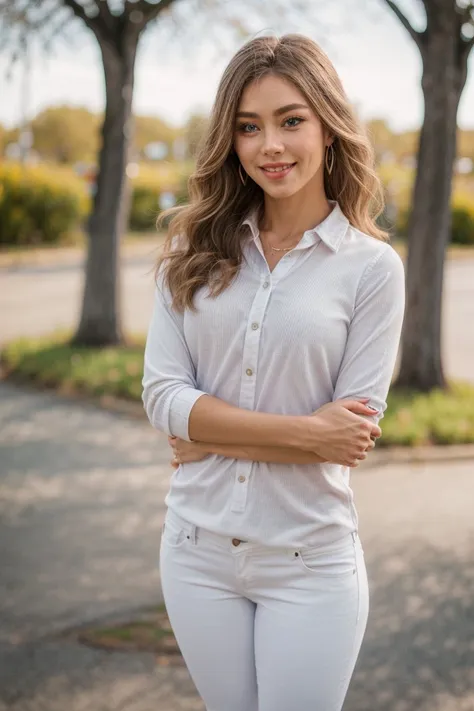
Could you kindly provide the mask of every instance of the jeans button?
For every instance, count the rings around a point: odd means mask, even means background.
[[[241,542],[241,540],[235,538],[233,539],[232,540],[232,544],[235,546],[239,546]]]

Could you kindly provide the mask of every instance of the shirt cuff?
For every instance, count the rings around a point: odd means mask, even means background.
[[[169,430],[171,435],[187,441],[191,441],[189,434],[189,417],[192,409],[196,401],[206,393],[190,387],[180,391],[173,397],[169,406],[169,415],[168,419],[169,425]]]

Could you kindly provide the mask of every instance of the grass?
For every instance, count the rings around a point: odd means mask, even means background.
[[[24,338],[13,341],[5,347],[1,354],[4,376],[25,379],[41,386],[53,388],[62,393],[86,395],[95,398],[117,398],[141,403],[144,338],[135,336],[125,348],[81,348],[69,346],[67,333],[57,333],[47,338],[34,339]],[[444,445],[474,443],[474,384],[453,381],[446,391],[435,390],[425,394],[392,389],[388,397],[388,407],[381,424],[383,435],[377,447],[398,446],[412,447],[431,444]]]
[[[64,394],[83,394],[95,397],[108,396],[134,401],[140,401],[142,389],[141,385],[144,341],[137,337],[130,338],[128,346],[121,348],[79,348],[68,344],[68,333],[58,332],[49,337],[37,339],[23,338],[13,341],[4,348],[0,355],[5,375],[26,379],[41,386],[53,388]]]
[[[145,651],[155,653],[157,662],[164,665],[171,664],[184,664],[164,606],[160,605],[155,609],[135,620],[120,624],[103,627],[93,627],[80,630],[77,635],[78,641],[88,646],[111,650],[136,651]]]
[[[388,408],[380,424],[384,434],[380,441],[380,446],[416,446],[433,444],[440,445],[448,445],[474,443],[474,384],[450,381],[448,391],[434,390],[428,393],[416,393],[392,389],[388,397]]]

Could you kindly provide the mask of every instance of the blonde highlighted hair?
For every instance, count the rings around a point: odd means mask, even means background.
[[[239,160],[233,148],[236,115],[243,91],[249,83],[270,74],[289,80],[303,95],[319,119],[334,138],[335,161],[331,175],[325,169],[324,182],[326,197],[338,202],[342,211],[354,227],[380,240],[387,240],[387,234],[376,225],[376,217],[384,210],[383,192],[374,168],[373,149],[346,95],[336,70],[327,56],[315,42],[303,35],[289,34],[279,38],[268,36],[256,38],[246,43],[233,57],[224,72],[218,88],[207,131],[198,153],[195,170],[188,180],[190,204],[168,210],[159,216],[158,226],[171,217],[164,249],[157,266],[157,271],[162,269],[165,282],[173,297],[173,306],[181,311],[193,307],[193,298],[198,289],[208,286],[212,295],[217,295],[227,288],[238,271],[242,260],[242,232],[239,226],[252,209],[263,210],[263,190],[249,178],[244,186],[239,177]]]

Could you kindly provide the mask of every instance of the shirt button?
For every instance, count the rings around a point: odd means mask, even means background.
[[[262,286],[263,286],[264,289],[267,289],[269,286],[269,282],[267,281],[265,281]]]
[[[257,322],[253,322],[255,323],[252,323],[252,328],[253,330],[257,330],[259,328],[259,324]]]
[[[246,370],[246,374],[249,376],[252,376],[253,374],[253,370],[249,368]]]
[[[242,475],[241,474],[238,478],[238,480],[240,483],[244,483],[246,481],[246,477]]]

